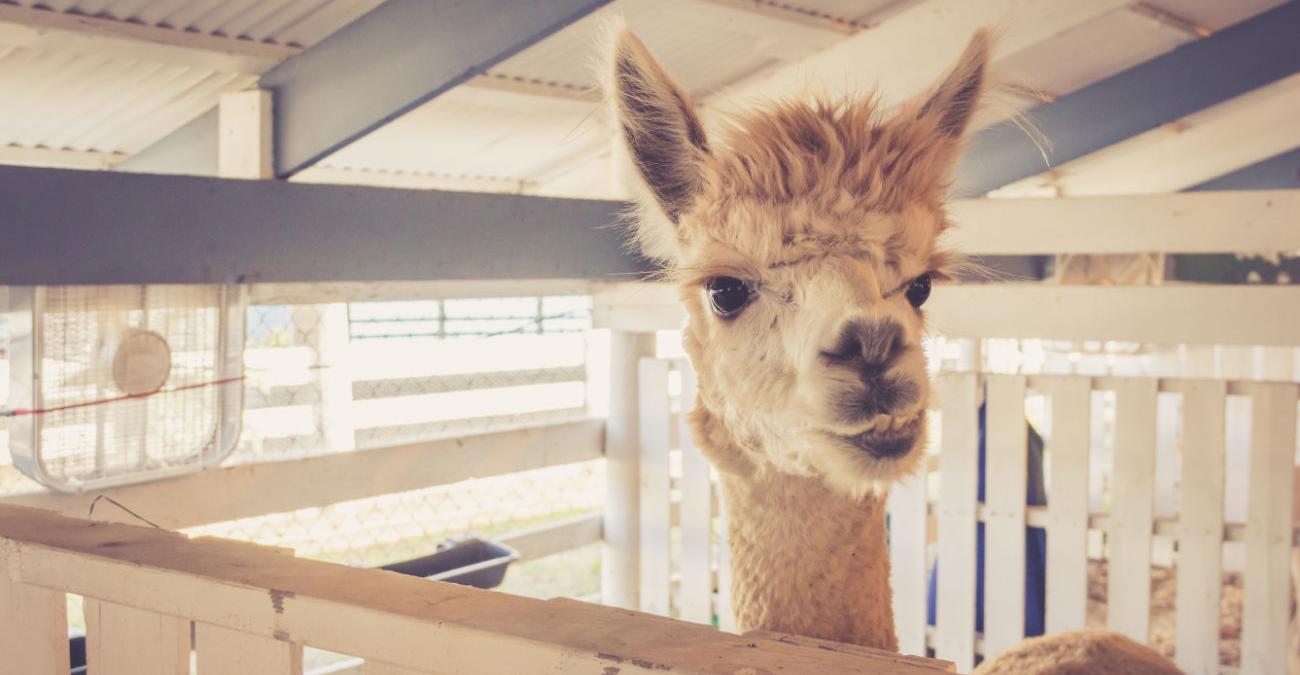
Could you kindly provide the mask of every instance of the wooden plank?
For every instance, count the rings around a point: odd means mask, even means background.
[[[681,402],[682,414],[676,419],[682,455],[682,475],[678,483],[681,494],[680,520],[681,538],[679,618],[711,625],[713,618],[712,599],[713,595],[712,536],[713,520],[711,467],[693,440],[689,426],[687,413],[694,408],[696,399],[696,380],[694,370],[686,360],[677,362],[681,378]]]
[[[254,283],[249,285],[249,303],[254,305],[297,304],[312,304],[345,302],[515,297],[544,295],[579,295],[592,293],[594,289],[610,283],[579,279],[485,279],[477,280],[390,281],[384,282],[311,282]]]
[[[589,513],[542,525],[510,533],[501,537],[500,541],[519,551],[521,561],[535,559],[597,543],[602,540],[602,516],[598,513]]]
[[[717,618],[717,625],[720,630],[732,633],[737,631],[732,601],[733,581],[729,535],[729,521],[724,490],[720,481],[718,490],[722,497],[717,502],[719,524],[722,537],[719,543],[718,553],[717,594],[715,611]]]
[[[1300,232],[1294,225],[1294,214],[1300,212],[1300,190],[1269,190],[1265,191],[1220,191],[1052,198],[986,199],[955,200],[949,207],[952,219],[960,226],[949,231],[949,245],[970,255],[1182,253],[1264,253],[1300,249]]]
[[[952,663],[934,659],[896,654],[883,650],[858,645],[765,630],[753,630],[745,633],[743,637],[766,641],[772,641],[790,645],[811,646],[825,651],[860,654],[880,658],[890,658],[911,664],[923,670],[937,672],[953,672],[956,667]]]
[[[1246,534],[1246,566],[1244,574],[1241,660],[1242,672],[1286,673],[1288,642],[1290,568],[1294,470],[1296,451],[1296,419],[1297,389],[1294,384],[1261,384],[1256,385],[1252,400],[1250,474]]]
[[[975,602],[976,580],[975,570],[977,483],[978,478],[977,375],[968,373],[941,376],[937,384],[940,404],[942,409],[942,451],[940,457],[941,486],[939,521],[939,549],[935,650],[937,658],[954,661],[959,671],[965,672],[973,668],[975,651]]]
[[[1025,549],[1026,543],[1025,516],[1027,489],[1027,424],[1024,405],[1026,385],[1024,376],[989,375],[987,381],[985,500],[986,507],[984,560],[984,658],[993,659],[1020,642],[1025,636]]]
[[[303,671],[303,645],[258,636],[204,623],[195,623],[195,643],[197,675],[300,675]]]
[[[928,584],[927,541],[928,517],[926,505],[926,488],[927,472],[923,470],[894,485],[890,491],[887,504],[889,521],[889,542],[894,618],[900,653],[924,656],[927,621],[926,606]]]
[[[670,362],[646,356],[640,360],[639,390],[640,412],[639,424],[640,446],[640,492],[639,496],[640,524],[640,610],[667,616],[671,610],[670,580],[671,576],[671,529],[669,443],[670,413],[668,387]]]
[[[1116,382],[1116,409],[1113,484],[1111,499],[1111,519],[1108,535],[1109,560],[1108,627],[1141,643],[1147,642],[1150,616],[1150,575],[1154,493],[1157,382],[1152,379],[1126,379]]]
[[[540,600],[370,570],[290,557],[264,547],[216,539],[192,539],[157,529],[86,521],[19,507],[0,507],[0,544],[10,556],[6,571],[13,580],[75,593],[170,616],[189,616],[197,621],[418,670],[434,665],[449,672],[553,672],[598,674],[616,667],[622,674],[750,672],[903,674],[925,671],[909,662],[773,642],[760,651],[749,647],[747,639],[688,622],[566,599]]]
[[[1061,340],[1111,340],[1173,344],[1189,342],[1208,344],[1254,345],[1294,345],[1300,342],[1300,314],[1276,311],[1277,307],[1300,306],[1300,286],[1225,286],[1194,284],[1139,287],[1067,286],[1009,283],[962,285],[936,288],[927,310],[936,330],[943,335]],[[1197,307],[1197,312],[1186,312],[1185,307]]]
[[[418,671],[377,661],[367,660],[362,666],[361,671],[362,675],[421,675],[422,671]]]
[[[605,423],[604,452],[606,460],[606,492],[603,529],[604,539],[601,570],[602,578],[602,603],[629,609],[639,608],[640,570],[639,516],[640,502],[639,366],[641,357],[652,357],[655,353],[654,333],[633,333],[614,331],[609,336],[608,402],[609,408]]]
[[[270,91],[254,89],[222,94],[219,100],[218,113],[218,176],[225,178],[254,179],[273,179],[272,124],[272,97]]]
[[[178,529],[270,513],[277,513],[467,480],[601,458],[605,421],[593,419],[528,429],[506,431],[277,462],[247,464],[209,470],[178,478],[103,490],[90,494],[27,493],[0,497],[0,504],[28,506],[85,518],[91,502],[99,493],[114,499],[165,528]],[[294,490],[280,489],[285,485],[294,485]]]
[[[148,610],[87,597],[84,604],[85,612],[87,663],[88,669],[96,675],[189,675],[191,646],[190,621]]]
[[[10,580],[0,574],[0,662],[0,666],[22,664],[26,672],[39,673],[69,673],[70,661],[67,638],[68,628],[66,595],[62,592]],[[0,552],[0,569],[4,568],[4,555]]]
[[[1183,397],[1183,452],[1177,565],[1178,575],[1176,606],[1177,610],[1175,657],[1178,667],[1190,675],[1219,673],[1219,633],[1225,481],[1226,407],[1226,384],[1222,382],[1199,382],[1189,386]]]
[[[1052,432],[1047,448],[1050,459],[1050,497],[1048,505],[1045,629],[1048,634],[1085,627],[1087,606],[1087,535],[1089,524],[1089,470],[1091,427],[1091,392],[1089,378],[1071,377],[1054,381],[1046,391],[1051,398]]]

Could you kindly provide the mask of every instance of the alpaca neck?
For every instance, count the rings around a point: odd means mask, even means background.
[[[738,626],[743,630],[769,630],[897,651],[892,609],[883,497],[870,496],[856,501],[831,492],[815,479],[764,471],[748,474],[722,473],[728,517],[733,579],[733,605]]]

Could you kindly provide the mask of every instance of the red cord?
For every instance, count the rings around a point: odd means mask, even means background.
[[[161,394],[173,393],[238,382],[244,380],[246,376],[240,376],[213,381],[204,382],[182,386],[170,389],[160,389],[150,392],[135,394],[127,394],[120,396],[76,403],[51,408],[29,409],[23,409],[0,411],[0,416],[9,417],[32,415],[40,415],[134,399],[146,398]]]

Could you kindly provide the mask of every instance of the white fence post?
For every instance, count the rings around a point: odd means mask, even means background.
[[[1089,505],[1091,418],[1092,395],[1089,377],[1069,377],[1052,380],[1048,394],[1051,398],[1052,434],[1047,447],[1050,463],[1048,514],[1045,629],[1047,633],[1083,628],[1086,623],[1088,573],[1087,548]]]
[[[989,375],[987,381],[985,500],[986,508],[984,560],[984,657],[991,660],[1023,640],[1025,624],[1026,526],[1025,519],[1027,480],[1027,423],[1025,415],[1025,378],[1021,376]]]
[[[1222,381],[1194,381],[1187,383],[1183,397],[1183,452],[1177,568],[1178,574],[1176,601],[1177,613],[1175,655],[1178,666],[1189,675],[1209,675],[1219,672],[1219,640],[1225,482],[1224,478],[1226,435],[1226,383]]]
[[[712,538],[713,520],[711,467],[691,437],[688,415],[695,405],[696,391],[696,379],[693,370],[687,360],[678,361],[681,380],[681,414],[678,424],[678,435],[682,456],[682,467],[679,488],[681,493],[680,516],[681,538],[681,579],[679,601],[680,618],[691,621],[712,624],[713,569],[712,564]]]
[[[67,632],[66,597],[65,593],[10,580],[5,574],[0,573],[0,665],[16,668],[21,667],[25,672],[44,673],[68,673],[70,669]],[[0,556],[0,570],[5,569],[7,561]]]
[[[640,555],[639,604],[642,611],[669,616],[671,609],[671,558],[670,439],[670,413],[668,387],[669,375],[669,361],[643,356],[639,368],[640,408],[639,428],[640,448]]]
[[[609,411],[605,432],[606,492],[603,527],[602,578],[602,597],[605,604],[631,609],[639,608],[640,550],[639,540],[640,528],[639,524],[640,490],[639,423],[640,408],[638,383],[640,358],[655,355],[655,334],[612,331],[610,335],[609,362]]]
[[[943,480],[939,516],[939,550],[935,650],[937,658],[953,661],[960,672],[968,671],[974,667],[976,577],[975,570],[978,462],[978,374],[965,373],[942,376],[938,382],[938,391],[943,413],[942,450],[940,464]]]
[[[895,625],[900,653],[923,656],[926,652],[927,543],[928,523],[926,482],[928,470],[922,469],[891,489],[888,501],[889,525],[889,544]]]
[[[1154,492],[1157,382],[1152,379],[1120,379],[1116,385],[1116,430],[1111,514],[1108,540],[1109,556],[1108,581],[1108,627],[1141,643],[1147,642],[1150,619],[1150,577]]]
[[[1292,540],[1292,509],[1296,432],[1297,387],[1292,384],[1256,384],[1252,396],[1252,413],[1249,508],[1246,529],[1246,567],[1244,576],[1241,657],[1241,671],[1249,673],[1285,673],[1288,666],[1287,654],[1290,593],[1290,567]]]

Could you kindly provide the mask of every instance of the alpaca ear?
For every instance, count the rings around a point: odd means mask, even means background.
[[[987,66],[992,45],[992,37],[988,29],[980,29],[974,35],[953,69],[939,83],[934,86],[917,112],[918,119],[931,119],[939,131],[953,140],[960,139],[966,131],[987,86]]]
[[[675,226],[701,186],[702,160],[708,153],[708,145],[703,128],[686,93],[675,84],[638,38],[625,28],[618,28],[614,36],[611,53],[612,83],[607,90],[617,117],[618,134],[623,140],[628,154],[649,194],[642,202],[643,211],[656,210],[669,222],[659,224],[660,231],[648,231],[655,224],[643,221],[639,225],[638,237],[647,254],[665,258],[676,237]]]

